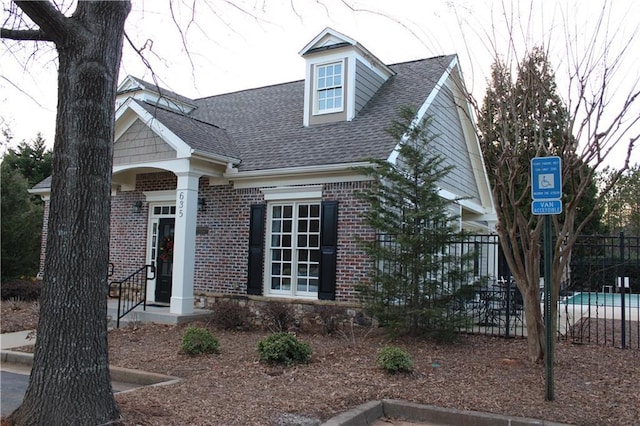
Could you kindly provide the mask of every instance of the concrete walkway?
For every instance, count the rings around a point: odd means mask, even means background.
[[[3,350],[12,349],[25,346],[34,345],[35,343],[35,330],[27,330],[23,331],[9,333],[4,333],[0,334],[0,349]]]

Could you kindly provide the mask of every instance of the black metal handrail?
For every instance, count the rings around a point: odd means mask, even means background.
[[[146,309],[146,303],[147,281],[155,279],[155,265],[145,265],[127,277],[119,281],[112,281],[109,285],[109,297],[118,298],[118,310],[117,314],[116,327],[119,328],[120,319],[142,304],[145,311]]]

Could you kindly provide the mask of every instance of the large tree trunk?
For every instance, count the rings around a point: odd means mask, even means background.
[[[54,23],[48,22],[51,17],[32,16],[29,11],[54,13],[53,8],[19,4],[56,44],[59,56],[58,100],[51,198],[44,279],[33,366],[28,387],[22,405],[10,416],[17,424],[50,425],[82,424],[90,425],[111,423],[119,418],[119,411],[112,393],[108,361],[106,313],[111,181],[115,96],[125,20],[130,8],[129,2],[81,2],[71,18],[53,15]]]

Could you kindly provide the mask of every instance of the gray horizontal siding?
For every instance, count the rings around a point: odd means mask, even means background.
[[[426,113],[432,117],[431,131],[436,137],[435,149],[445,157],[444,165],[454,167],[441,184],[442,188],[481,204],[479,192],[474,174],[457,107],[452,92],[446,87],[442,87],[437,96]]]
[[[355,113],[357,114],[366,104],[383,84],[384,80],[360,61],[356,59],[355,98]]]

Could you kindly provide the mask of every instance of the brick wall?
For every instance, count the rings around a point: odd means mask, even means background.
[[[338,238],[336,283],[336,301],[358,302],[358,296],[355,287],[367,279],[367,274],[370,264],[364,251],[357,246],[357,239],[375,239],[375,233],[363,223],[360,213],[366,208],[366,202],[355,198],[354,192],[364,189],[366,182],[344,182],[324,185],[323,200],[338,200]]]
[[[198,211],[197,224],[194,290],[195,295],[214,293],[232,295],[246,295],[250,204],[264,203],[263,193],[258,189],[234,189],[231,185],[210,186],[205,178],[200,181],[199,196],[207,201],[203,211]],[[112,198],[110,260],[114,265],[114,279],[122,279],[146,263],[147,241],[149,209],[143,191],[175,190],[177,182],[176,176],[169,172],[138,174],[136,181],[136,191],[120,192]],[[354,192],[364,187],[362,182],[324,184],[323,200],[338,200],[338,240],[336,301],[355,303],[359,300],[354,286],[367,279],[368,262],[364,252],[357,247],[357,238],[371,239],[375,234],[362,223],[359,212],[366,207],[364,202],[355,198]],[[142,201],[142,210],[138,213],[131,212],[136,201]],[[47,230],[45,221],[43,240],[43,256]],[[48,213],[48,202],[45,206],[45,219]]]

